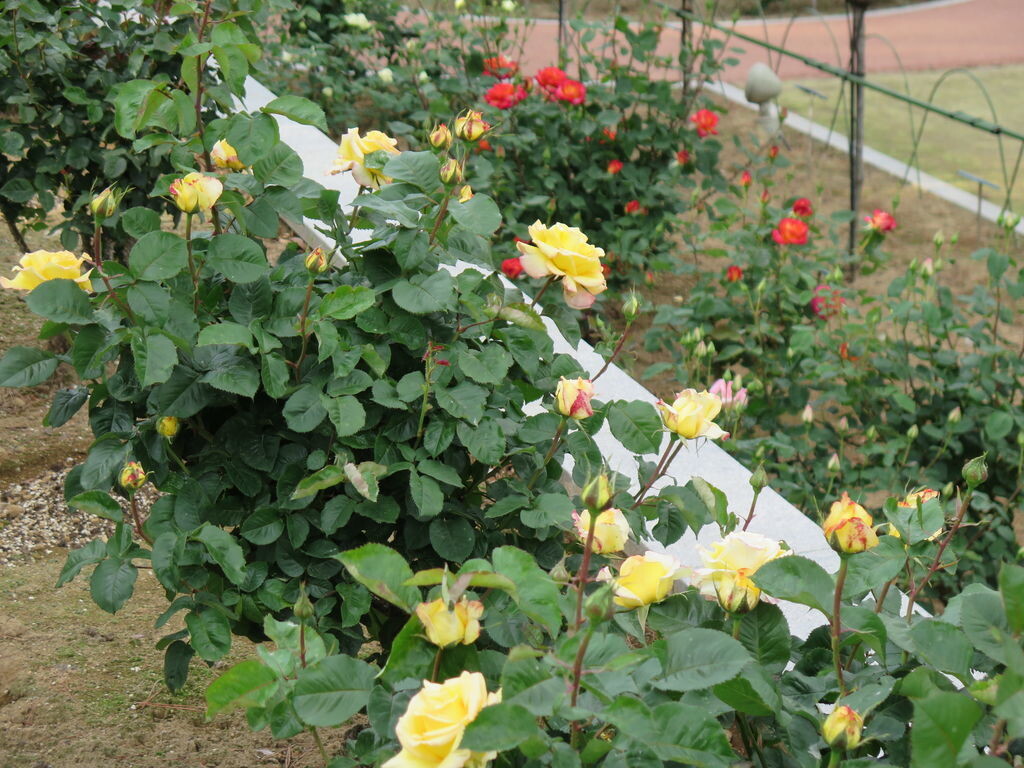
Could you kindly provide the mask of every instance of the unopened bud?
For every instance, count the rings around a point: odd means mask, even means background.
[[[959,237],[959,233],[957,232],[950,237],[950,244],[954,246],[958,243]]]
[[[640,301],[638,296],[635,292],[631,292],[623,303],[622,308],[623,315],[627,323],[631,323],[635,320],[639,313],[640,305]]]
[[[837,453],[833,452],[827,463],[827,470],[829,474],[838,475],[841,468],[840,459]]]
[[[429,139],[431,145],[438,149],[446,150],[451,146],[453,138],[452,134],[446,123],[441,123],[436,126],[431,133]]]
[[[792,360],[797,355],[795,348],[789,346],[786,351],[786,356],[788,360]]]
[[[956,405],[949,413],[947,417],[947,422],[950,424],[958,424],[962,419],[962,412],[960,407]]]
[[[328,99],[332,98],[334,94],[334,90],[331,86],[326,86],[321,89],[321,95]]]
[[[170,439],[176,436],[180,429],[180,421],[177,417],[169,416],[158,418],[156,425],[156,429],[157,433],[166,438]]]
[[[1004,226],[1007,231],[1014,231],[1021,222],[1021,216],[1013,213],[1007,213],[1004,219]]]
[[[317,247],[306,256],[304,262],[306,269],[313,274],[322,274],[328,270],[330,262],[322,248]]]
[[[612,498],[612,490],[610,482],[606,474],[602,473],[595,478],[589,481],[583,489],[581,495],[582,500],[589,510],[594,511],[602,511],[610,505]]]
[[[130,494],[134,493],[144,485],[146,481],[146,473],[141,464],[135,461],[130,461],[124,465],[118,476],[118,481],[121,487]]]
[[[559,561],[549,572],[549,574],[556,583],[564,584],[569,582],[572,578],[563,561]]]
[[[943,487],[942,492],[942,496],[945,498],[951,498],[955,491],[955,487],[954,482],[950,481]]]
[[[298,600],[293,607],[293,613],[296,618],[304,622],[314,617],[314,607],[307,595],[303,586],[300,590],[300,595]]]
[[[945,241],[944,235],[940,230],[934,234],[933,239],[933,243],[936,249],[940,249],[943,245]]]
[[[916,440],[919,435],[919,429],[917,425],[913,423],[907,430],[906,435],[910,441]]]
[[[491,126],[483,119],[482,112],[473,110],[469,110],[455,120],[455,131],[456,135],[465,140],[474,142],[483,137]]]
[[[930,277],[934,275],[935,271],[935,263],[932,257],[927,257],[922,261],[921,268],[921,273],[926,277]]]
[[[749,482],[756,495],[768,484],[768,479],[763,464],[760,464],[751,476]]]
[[[874,424],[871,424],[865,433],[865,438],[868,442],[872,442],[878,439],[878,431]]]
[[[90,211],[97,220],[101,221],[113,216],[117,209],[121,199],[126,194],[122,191],[116,190],[113,186],[109,186],[96,196],[89,204]]]
[[[809,425],[813,423],[814,419],[814,414],[813,409],[810,403],[807,403],[801,413],[801,419],[803,423]]]
[[[1024,448],[1024,431],[1019,431],[1017,434],[1016,441],[1019,447]]]
[[[759,442],[753,454],[754,460],[760,463],[764,460],[767,452],[767,448],[764,442]]]
[[[837,423],[837,431],[841,436],[849,432],[849,424],[848,420],[846,416],[842,416]]]
[[[988,467],[985,458],[987,454],[983,455],[970,460],[963,466],[962,475],[969,488],[973,489],[987,480],[988,476]]]
[[[584,612],[588,619],[595,624],[611,619],[615,613],[614,588],[611,583],[604,583],[596,591],[587,597],[584,606]]]
[[[694,354],[697,358],[707,356],[708,350],[707,345],[705,341],[701,340],[696,345],[694,350]]]
[[[713,341],[707,343],[707,354],[710,356],[714,356],[717,350],[716,346]]]
[[[463,169],[461,164],[453,158],[449,158],[442,166],[440,172],[440,178],[445,184],[459,183],[463,181]]]
[[[828,716],[822,726],[822,735],[825,741],[834,749],[842,751],[855,749],[860,744],[864,718],[851,708],[844,705],[838,705]]]

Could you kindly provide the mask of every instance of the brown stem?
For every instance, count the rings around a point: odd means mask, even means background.
[[[310,335],[307,331],[308,313],[312,292],[314,285],[314,279],[311,277],[308,283],[303,306],[300,318],[300,327],[301,345],[299,358],[294,367],[294,374],[297,383],[299,381],[301,373],[301,368],[307,354],[308,340]]]
[[[755,507],[762,489],[756,489],[754,493],[750,507],[747,515],[741,530],[746,531],[754,517]]]
[[[841,555],[841,564],[837,577],[833,603],[833,612],[831,628],[831,645],[834,667],[841,696],[846,694],[840,651],[840,639],[842,630],[841,619],[841,603],[842,593],[846,578],[848,567],[848,561],[847,556]]]
[[[591,382],[596,381],[609,367],[618,356],[620,354],[632,326],[627,325],[611,355],[604,363],[601,369],[591,378]]]
[[[451,198],[452,190],[448,189],[439,208],[437,217],[429,235],[429,244],[434,244],[438,232],[448,209],[449,202]]]
[[[968,489],[962,501],[956,517],[949,531],[940,544],[938,549],[928,570],[913,588],[909,596],[905,619],[909,622],[913,614],[913,609],[918,596],[933,574],[940,569],[943,554],[960,526],[973,496],[973,491]]]
[[[634,509],[641,504],[646,494],[657,479],[661,477],[674,460],[683,446],[683,440],[680,440],[674,445],[670,442],[657,466],[650,476],[645,484],[638,493],[631,508]]]
[[[578,632],[583,622],[583,606],[586,586],[589,578],[589,570],[593,543],[596,527],[597,519],[599,512],[595,510],[589,510],[590,520],[587,536],[585,540],[582,561],[577,576],[577,597],[575,615],[574,633]]]
[[[531,308],[537,305],[543,295],[554,280],[556,276],[550,276],[544,284],[539,292],[534,298],[531,304]]]
[[[129,497],[131,514],[133,521],[134,527],[138,536],[149,545],[153,546],[153,540],[143,531],[143,525],[134,494]]]
[[[20,249],[24,252],[29,252],[29,247],[23,235],[16,225],[16,219],[15,215],[11,213],[7,204],[2,204],[2,210],[3,216],[7,224],[9,231]]]

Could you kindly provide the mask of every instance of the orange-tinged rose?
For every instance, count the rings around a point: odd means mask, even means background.
[[[835,551],[845,554],[857,554],[878,545],[878,538],[873,528],[873,518],[861,505],[851,500],[845,491],[840,499],[831,505],[829,514],[823,524],[823,531],[830,545]]]
[[[686,569],[671,556],[649,551],[643,555],[636,555],[626,558],[621,564],[618,576],[613,578],[607,568],[602,569],[598,576],[599,580],[613,582],[614,602],[620,606],[630,609],[662,601],[667,597],[675,581],[686,573]]]
[[[548,227],[538,220],[528,228],[532,243],[518,242],[517,247],[522,255],[521,264],[530,277],[539,278],[552,276],[561,278],[566,302],[573,308],[583,309],[592,305],[596,296],[606,290],[607,285],[601,262],[604,250],[588,242],[588,237],[577,228],[558,223]]]
[[[233,146],[223,138],[215,143],[210,152],[210,157],[215,167],[237,171],[243,170],[245,166],[238,158],[237,152]]]
[[[678,393],[671,405],[661,400],[656,404],[666,428],[686,439],[701,437],[716,439],[729,435],[712,421],[722,409],[722,401],[718,396],[705,391],[698,392],[692,388]]]
[[[594,523],[594,534],[591,545],[591,550],[596,553],[606,554],[619,552],[623,550],[630,534],[630,527],[623,513],[618,508],[609,508],[598,514]],[[573,513],[575,529],[580,540],[585,546],[592,520],[591,513],[587,509],[580,513]]]
[[[353,177],[359,185],[375,189],[379,189],[382,184],[392,181],[379,170],[366,167],[366,156],[380,150],[390,154],[401,154],[397,148],[397,140],[380,131],[374,130],[367,132],[366,136],[361,136],[358,128],[350,128],[341,140],[334,166],[328,173],[333,174],[351,170]]]
[[[822,734],[825,741],[831,746],[840,750],[852,750],[859,746],[864,722],[863,717],[847,705],[839,705],[831,712],[822,725]]]
[[[568,380],[562,377],[557,386],[555,396],[555,405],[558,413],[567,417],[579,420],[593,415],[594,411],[591,405],[591,399],[594,394],[594,388],[591,380],[580,378],[573,380]]]
[[[91,270],[84,272],[80,269],[89,256],[76,257],[69,251],[52,252],[40,250],[23,255],[14,269],[15,274],[12,280],[0,277],[0,287],[18,290],[32,290],[42,283],[54,279],[71,279],[81,288],[87,292],[91,290],[89,275]]]
[[[486,706],[500,702],[501,692],[488,694],[485,679],[481,673],[465,671],[459,676],[440,683],[424,681],[423,688],[410,700],[405,713],[399,718],[395,730],[402,750],[383,764],[382,768],[479,768],[497,755],[496,751],[481,753],[459,748],[466,728]]]
[[[450,607],[445,599],[440,598],[426,603],[420,603],[415,610],[417,616],[424,627],[429,641],[441,648],[457,644],[471,644],[476,641],[480,633],[480,620],[484,609],[483,603],[462,598]]]
[[[717,598],[723,609],[731,613],[742,613],[752,610],[760,600],[761,592],[750,577],[762,566],[769,561],[792,554],[780,546],[779,542],[756,533],[744,531],[734,531],[708,549],[698,549],[703,567],[695,572],[695,582],[704,596]]]
[[[223,184],[217,179],[198,172],[193,172],[171,182],[169,189],[172,198],[179,209],[186,213],[194,213],[210,210],[216,203],[223,191]]]
[[[122,488],[131,494],[138,490],[145,484],[147,475],[143,467],[138,462],[130,461],[124,465],[118,476],[118,481]]]

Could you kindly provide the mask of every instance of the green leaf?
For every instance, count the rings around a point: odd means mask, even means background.
[[[1000,440],[1008,435],[1013,429],[1015,425],[1013,415],[1007,411],[1000,410],[991,412],[985,421],[984,430],[986,435],[989,440],[996,441]]]
[[[505,455],[506,447],[506,438],[501,426],[496,419],[485,418],[480,421],[479,425],[474,426],[465,422],[459,422],[457,426],[457,432],[459,439],[472,456],[478,461],[490,465],[497,465]],[[428,437],[432,434],[428,431]]]
[[[120,220],[122,228],[129,236],[137,239],[149,233],[160,229],[161,220],[158,211],[138,205],[123,212]]]
[[[516,584],[517,593],[513,596],[523,613],[547,629],[554,635],[562,625],[562,615],[559,606],[560,591],[549,574],[540,568],[533,556],[519,549],[507,545],[493,550],[492,557],[494,570]]]
[[[421,152],[403,152],[399,154],[390,156],[383,170],[385,175],[397,181],[409,182],[425,192],[432,192],[440,186],[440,164],[434,152],[423,151]]]
[[[392,297],[398,306],[413,314],[426,314],[454,308],[455,286],[454,278],[445,270],[440,270],[427,276],[417,275],[409,280],[400,280],[392,287]]]
[[[902,572],[907,558],[906,549],[902,540],[892,536],[880,536],[878,545],[848,559],[848,570],[843,593],[848,600],[858,600],[871,590],[879,588]]]
[[[93,311],[87,294],[71,279],[50,279],[40,284],[25,296],[25,302],[29,309],[36,314],[54,322],[83,325],[93,322]]]
[[[251,349],[253,345],[253,334],[247,327],[233,322],[222,322],[207,326],[200,331],[195,346],[200,346],[220,344],[242,346]]]
[[[242,549],[232,535],[225,530],[206,522],[192,537],[202,543],[212,558],[223,570],[228,579],[237,586],[243,585],[246,581],[246,559]]]
[[[152,281],[168,280],[179,274],[188,264],[186,243],[183,238],[173,233],[161,231],[154,231],[142,236],[135,244],[130,252],[128,261],[130,273],[139,280]]]
[[[231,643],[231,632],[228,620],[220,611],[210,608],[205,608],[198,612],[191,612],[185,616],[185,623],[190,635],[190,642],[200,657],[209,662],[217,661],[229,652]]]
[[[277,683],[277,674],[257,659],[249,659],[230,668],[207,687],[205,695],[207,705],[206,718],[211,719],[220,712],[231,707],[258,707],[266,704]]]
[[[328,416],[335,427],[336,437],[344,437],[356,434],[363,429],[366,419],[366,412],[359,400],[352,396],[347,395],[339,397],[322,397],[322,404],[325,408]]]
[[[276,185],[284,187],[291,187],[299,182],[303,174],[303,165],[300,157],[289,147],[283,143],[276,143],[265,156],[253,164],[252,170],[255,177],[265,185]]]
[[[913,723],[911,734],[911,759],[910,764],[912,768],[934,768],[938,766],[957,766],[959,755],[975,724],[982,717],[978,706],[965,695],[956,693],[938,693],[927,698],[915,701]]]
[[[369,664],[349,656],[338,655],[328,657],[300,671],[294,687],[294,705],[296,713],[308,725],[318,727],[340,726],[364,708],[368,704],[370,690],[378,670]]]
[[[132,338],[131,346],[133,354],[136,373],[142,386],[147,387],[157,384],[161,384],[168,380],[177,362],[177,351],[173,342],[167,337],[160,333],[149,333],[145,336],[140,338],[136,336]]]
[[[119,504],[107,492],[99,490],[91,490],[77,495],[68,500],[68,506],[116,522],[123,522],[123,511]]]
[[[137,569],[128,561],[112,558],[107,558],[98,564],[90,578],[90,593],[95,603],[103,610],[109,613],[114,613],[122,607],[132,595],[137,577]]]
[[[396,551],[381,544],[370,543],[335,556],[346,568],[355,579],[375,594],[410,613],[421,600],[421,594],[418,588],[404,585],[414,574],[405,559]]]
[[[105,435],[95,441],[90,448],[80,476],[81,488],[106,490],[110,488],[116,474],[122,467],[127,459],[128,451],[128,445],[122,442],[121,438],[115,435]]]
[[[517,704],[503,702],[484,707],[467,727],[459,744],[460,749],[467,749],[478,752],[511,750],[530,738],[540,735],[536,719],[528,710]]]
[[[54,373],[60,361],[51,354],[40,349],[24,347],[12,347],[0,361],[0,387],[24,387],[37,385],[47,380]]]
[[[223,234],[212,237],[207,253],[207,264],[233,282],[242,284],[251,283],[259,279],[268,271],[269,267],[265,254],[259,244],[247,237],[235,234]]]
[[[961,595],[950,601],[951,605],[962,597],[962,606],[960,610],[960,625],[976,649],[999,662],[1005,663],[1005,654],[1003,644],[1009,633],[1009,628],[1001,597],[996,591],[983,585],[973,584],[967,587]]]
[[[447,518],[436,518],[430,522],[429,533],[431,544],[437,554],[444,559],[451,562],[460,563],[467,559],[472,552],[476,538],[474,530],[468,521],[460,517],[451,517]],[[427,477],[423,481],[434,482]]]
[[[458,355],[456,362],[460,370],[469,378],[481,384],[498,384],[504,380],[513,362],[511,355],[499,345],[491,344],[480,350],[468,350]]]
[[[434,393],[438,403],[443,409],[456,418],[464,419],[475,425],[481,420],[488,395],[488,390],[469,382],[464,381],[452,388],[436,388]]]
[[[444,495],[436,481],[429,477],[425,477],[410,469],[409,476],[409,492],[414,504],[423,518],[434,518],[442,511],[444,504]],[[433,532],[430,536],[433,540]]]
[[[704,689],[732,679],[752,660],[745,648],[736,640],[722,632],[703,628],[693,628],[671,634],[666,640],[666,658],[662,677],[652,680],[654,686],[662,690],[683,691]]]
[[[1008,563],[1004,563],[1001,568],[998,579],[1001,594],[1009,627],[1013,633],[1018,635],[1024,631],[1024,568]]]
[[[740,631],[739,640],[757,662],[772,671],[781,672],[790,659],[791,638],[788,623],[781,609],[776,605],[760,602],[755,610],[743,616]]]
[[[782,700],[773,680],[763,668],[756,664],[748,664],[737,677],[714,686],[713,691],[716,697],[736,710],[754,716],[769,716],[780,711],[782,707]]]
[[[69,552],[55,587],[59,588],[76,577],[83,567],[102,561],[106,556],[106,547],[104,541],[98,539],[90,542],[83,547]]]
[[[477,193],[470,199],[464,203],[456,201],[452,201],[449,206],[449,211],[458,224],[473,233],[487,238],[494,233],[502,223],[502,216],[498,207],[492,199],[486,195]]]
[[[570,498],[563,493],[545,493],[537,496],[530,507],[520,513],[521,520],[526,525],[533,528],[540,528],[551,526],[566,529],[572,525],[572,514],[575,508]]]
[[[168,293],[164,288],[155,283],[140,282],[130,287],[127,292],[127,301],[129,306],[135,314],[152,326],[163,326],[167,321],[169,316],[170,300]]]
[[[515,325],[528,330],[543,332],[546,330],[542,317],[531,307],[527,304],[515,302],[503,306],[499,311],[498,316],[503,319]]]
[[[321,390],[311,385],[305,385],[297,390],[289,397],[284,406],[283,413],[289,428],[297,432],[306,433],[316,428],[328,414],[321,401]]]
[[[342,320],[350,319],[360,314],[374,305],[376,300],[376,294],[371,288],[343,285],[323,297],[317,310],[319,316]]]
[[[49,410],[43,421],[44,426],[51,427],[58,427],[68,422],[80,409],[88,399],[89,393],[88,388],[81,386],[70,388],[62,388],[55,393],[53,401]]]
[[[329,465],[300,481],[296,486],[291,496],[292,499],[299,499],[311,496],[319,491],[336,485],[346,480],[347,476],[343,468],[336,465]]]
[[[612,402],[608,409],[608,422],[613,434],[629,452],[637,454],[655,454],[659,452],[664,431],[662,421],[653,405],[640,401],[620,401]]]
[[[804,557],[794,555],[775,559],[760,567],[752,576],[757,586],[773,597],[805,605],[818,610],[830,617],[835,586],[833,579],[820,565]]]
[[[970,666],[973,653],[973,649],[965,634],[957,627],[938,619],[918,619],[911,628],[910,635],[919,658],[927,664],[943,672],[953,674],[964,680],[970,679]]]
[[[273,100],[261,108],[262,112],[281,115],[302,124],[315,126],[325,133],[328,131],[325,114],[321,107],[308,99],[293,95],[284,95]]]
[[[187,679],[191,660],[195,654],[194,648],[180,640],[176,640],[167,647],[164,657],[164,680],[170,691],[178,691],[183,687]]]
[[[179,365],[174,370],[169,379],[158,387],[153,396],[158,411],[163,415],[176,416],[180,418],[188,418],[202,410],[211,400],[211,389],[199,380],[199,374]]]
[[[284,522],[278,509],[273,507],[263,507],[258,509],[244,521],[240,529],[242,537],[254,544],[259,545],[271,544],[278,539],[284,530]]]

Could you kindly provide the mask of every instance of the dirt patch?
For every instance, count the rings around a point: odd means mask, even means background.
[[[254,655],[253,645],[236,637],[230,658],[209,668],[196,661],[186,690],[174,696],[161,683],[162,653],[153,647],[160,637],[181,627],[180,620],[154,630],[152,620],[167,606],[163,591],[149,572],[141,571],[134,598],[114,617],[93,606],[86,579],[80,578],[58,590],[53,587],[62,560],[52,559],[0,570],[0,601],[5,607],[0,619],[0,768],[81,768],[85,766],[112,765],[139,768],[193,767],[248,768],[255,766],[313,766],[322,764],[311,738],[304,734],[287,743],[274,740],[267,732],[251,734],[241,711],[219,716],[212,722],[204,722],[204,689],[226,666]],[[329,754],[338,754],[346,736],[340,728],[322,732]]]

